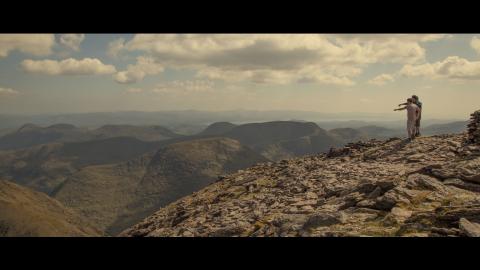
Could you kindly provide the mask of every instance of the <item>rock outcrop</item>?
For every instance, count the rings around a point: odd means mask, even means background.
[[[480,143],[480,110],[478,110],[471,114],[470,122],[468,125],[468,142],[473,143]]]
[[[472,134],[477,134],[477,127],[469,133],[421,137],[411,142],[397,138],[384,141],[375,140],[349,144],[343,148],[332,149],[329,153],[284,160],[274,163],[268,162],[221,177],[216,183],[166,206],[136,225],[123,232],[120,236],[477,236],[480,220],[480,146],[475,143],[466,143]]]

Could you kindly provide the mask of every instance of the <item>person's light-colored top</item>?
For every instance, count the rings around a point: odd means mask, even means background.
[[[417,119],[417,116],[421,115],[420,114],[420,110],[418,106],[412,103],[406,105],[407,116],[408,120],[413,121]]]

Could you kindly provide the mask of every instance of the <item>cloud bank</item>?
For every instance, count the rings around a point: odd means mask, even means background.
[[[144,57],[138,57],[136,64],[132,65],[128,65],[127,70],[116,73],[114,76],[115,81],[122,84],[130,84],[142,80],[145,76],[150,75],[154,75],[160,73],[164,70],[163,66],[155,62],[154,58]]]
[[[138,34],[128,41],[121,39],[111,42],[108,50],[110,55],[116,55],[122,52],[142,52],[161,66],[177,69],[191,69],[196,70],[196,77],[213,80],[236,81],[245,80],[257,83],[273,83],[282,84],[294,82],[308,82],[348,86],[354,84],[353,78],[359,75],[367,65],[375,63],[392,63],[413,64],[425,62],[425,50],[421,43],[436,41],[448,37],[444,35],[328,35],[304,34]],[[116,81],[134,82],[142,79],[142,76],[128,76],[123,72]]]
[[[99,60],[95,58],[86,58],[79,60],[71,58],[59,61],[53,60],[38,60],[38,61],[29,59],[25,60],[21,63],[21,67],[27,72],[32,73],[36,73],[48,75],[98,75],[111,74],[116,72],[116,68],[112,65],[108,65],[104,64]]]
[[[8,56],[10,52],[14,51],[18,51],[29,54],[37,56],[43,56],[52,54],[52,49],[55,44],[55,38],[53,34],[0,34],[0,58]]]
[[[417,65],[405,65],[399,72],[400,75],[407,77],[416,77],[445,78],[453,79],[458,80],[480,80],[480,61],[470,61],[466,59],[456,56],[449,56],[443,60],[432,63],[428,63]]]

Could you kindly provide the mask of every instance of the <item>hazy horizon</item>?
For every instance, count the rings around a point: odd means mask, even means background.
[[[32,124],[43,127],[59,124],[70,124],[78,127],[97,128],[106,125],[158,126],[162,126],[175,130],[184,130],[181,132],[195,133],[216,122],[229,122],[235,124],[258,123],[277,121],[292,121],[313,122],[325,129],[336,128],[356,128],[370,126],[398,129],[404,129],[405,123],[405,118],[397,115],[398,118],[385,117],[381,114],[367,113],[363,114],[357,113],[352,114],[346,113],[322,113],[303,111],[244,111],[246,110],[216,112],[184,110],[186,111],[171,111],[143,112],[139,111],[131,112],[100,112],[56,114],[14,115],[0,114],[0,130],[15,130],[27,124]],[[428,117],[421,120],[424,127],[437,124],[453,124],[466,121],[468,117],[460,119],[437,119]]]
[[[0,114],[17,115],[29,115],[46,114],[53,115],[108,112],[208,111],[212,112],[235,111],[297,111],[351,115],[353,121],[355,114],[377,114],[383,119],[404,119],[405,112],[392,112],[397,105],[416,93],[424,104],[423,119],[467,119],[470,113],[480,108],[480,35],[460,34],[447,35],[435,34],[256,34],[157,34],[61,34],[0,34]]]
[[[371,118],[386,121],[394,121],[405,120],[405,116],[404,113],[390,113],[360,112],[328,112],[318,111],[296,110],[249,110],[243,109],[221,110],[210,110],[188,109],[182,110],[153,110],[149,111],[135,110],[100,111],[77,112],[75,111],[69,112],[30,112],[8,113],[0,113],[0,116],[20,116],[24,117],[45,116],[81,115],[94,114],[111,114],[134,113],[145,113],[149,114],[162,113],[177,113],[194,112],[218,114],[225,113],[260,113],[258,114],[267,113],[299,113],[314,114],[338,117],[341,118],[322,118],[321,121],[367,121],[373,119]],[[436,117],[430,117],[424,119],[437,120],[467,120],[469,117],[469,113],[463,117],[452,117],[448,118]],[[299,121],[303,119],[295,119]]]

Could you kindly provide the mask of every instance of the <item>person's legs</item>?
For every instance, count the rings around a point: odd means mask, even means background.
[[[415,127],[415,136],[420,136],[420,124],[421,118],[419,118],[416,120]]]
[[[411,121],[409,120],[407,120],[407,135],[409,140],[411,140],[412,136],[411,129]]]
[[[415,136],[415,121],[413,120],[407,120],[407,131],[409,139],[413,139]]]

